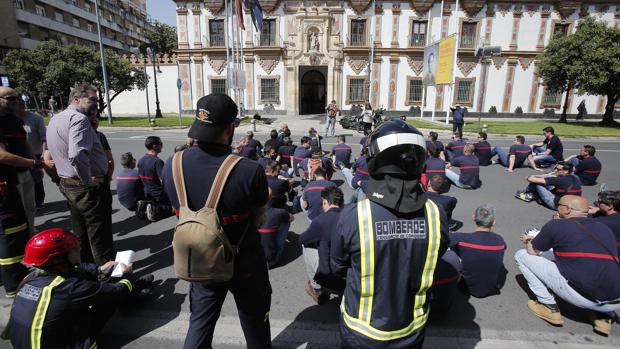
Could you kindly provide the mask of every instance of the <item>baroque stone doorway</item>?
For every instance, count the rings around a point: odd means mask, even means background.
[[[310,67],[300,67],[299,74],[300,93],[299,95],[300,115],[317,114],[324,113],[327,103],[326,99],[327,93],[327,66],[312,66]]]

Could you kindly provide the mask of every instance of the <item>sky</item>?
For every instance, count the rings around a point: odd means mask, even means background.
[[[176,7],[175,3],[171,0],[147,0],[147,13],[154,19],[172,26],[176,28]]]

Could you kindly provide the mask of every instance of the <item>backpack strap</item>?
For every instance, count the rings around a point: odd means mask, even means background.
[[[230,174],[235,166],[235,165],[243,158],[237,155],[231,154],[224,161],[220,167],[216,175],[208,197],[206,202],[205,207],[212,208],[216,208],[219,202],[223,188]]]
[[[187,202],[187,196],[184,178],[182,162],[183,155],[184,151],[179,152],[175,153],[172,162],[172,167],[173,179],[179,203],[179,207],[188,207]]]

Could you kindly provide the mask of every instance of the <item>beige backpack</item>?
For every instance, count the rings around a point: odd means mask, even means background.
[[[182,165],[183,152],[177,152],[173,158],[173,178],[179,202],[179,219],[176,225],[173,239],[174,267],[176,275],[183,280],[208,284],[224,282],[228,281],[232,278],[234,270],[234,258],[238,247],[231,244],[220,223],[216,210],[224,186],[233,168],[242,158],[236,155],[229,155],[221,165],[216,175],[205,206],[196,212],[189,209]],[[240,245],[245,235],[245,231],[238,242]]]

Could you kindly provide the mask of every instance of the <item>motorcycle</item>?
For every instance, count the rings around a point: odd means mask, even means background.
[[[363,132],[364,128],[361,115],[346,115],[342,117],[341,118],[339,122],[341,126],[345,129],[353,129],[358,131],[359,132]]]

